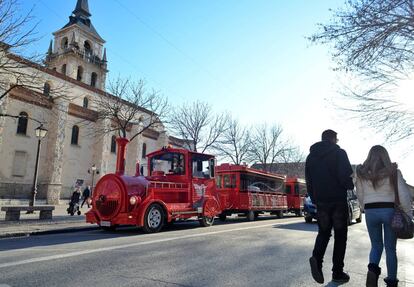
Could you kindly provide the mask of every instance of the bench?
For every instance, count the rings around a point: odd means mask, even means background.
[[[8,221],[18,221],[20,218],[20,212],[22,211],[26,211],[30,213],[32,213],[35,211],[40,211],[39,219],[42,220],[52,219],[52,212],[55,208],[55,206],[51,205],[26,206],[12,205],[14,206],[3,206],[1,207],[1,211],[5,211],[6,215],[5,220]]]

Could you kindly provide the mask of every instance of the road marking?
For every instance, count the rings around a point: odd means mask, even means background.
[[[219,234],[245,230],[255,229],[267,227],[272,226],[280,226],[292,223],[292,221],[288,221],[290,222],[265,224],[256,226],[242,227],[238,228],[200,233],[174,237],[154,240],[144,242],[140,242],[115,246],[106,247],[79,251],[42,257],[30,259],[7,263],[0,264],[0,268],[4,268],[9,267],[16,266],[33,263],[53,260],[66,258],[89,254],[108,251],[133,247],[153,244],[179,240],[199,237]]]

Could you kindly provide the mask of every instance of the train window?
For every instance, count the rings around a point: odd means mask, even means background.
[[[245,173],[241,173],[240,178],[240,190],[242,191],[257,192],[261,191],[268,192],[284,192],[284,184],[283,179],[273,178],[260,175],[251,174]]]
[[[295,182],[294,189],[294,193],[295,195],[299,195],[299,185],[296,183]]]
[[[192,157],[192,173],[193,177],[202,178],[211,178],[211,174],[210,169],[211,169],[210,164],[211,156],[207,156],[199,154],[194,154]]]
[[[163,174],[170,174],[181,175],[185,174],[185,166],[184,155],[179,153],[165,153],[151,158],[150,167],[151,175],[153,171],[161,171],[165,173]]]
[[[301,195],[305,195],[307,193],[307,189],[305,184],[299,184],[299,194]]]
[[[217,175],[216,182],[216,188],[220,188],[221,190],[222,186],[222,177],[220,174],[218,177]]]
[[[291,192],[291,186],[290,185],[286,185],[285,189],[285,193],[290,194]]]
[[[234,174],[232,175],[224,175],[223,180],[224,183],[223,184],[224,188],[235,188],[236,186],[236,178]]]

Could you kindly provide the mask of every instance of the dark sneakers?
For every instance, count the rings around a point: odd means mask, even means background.
[[[334,272],[332,276],[332,281],[338,283],[345,283],[349,281],[350,279],[350,277],[347,273],[343,272],[337,272],[339,273]]]
[[[321,264],[319,264],[316,258],[312,256],[309,260],[311,269],[312,276],[315,281],[321,284],[324,283],[324,279],[322,271],[322,267]]]

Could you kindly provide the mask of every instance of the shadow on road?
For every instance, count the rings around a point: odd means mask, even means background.
[[[136,236],[143,236],[148,235],[140,228],[128,226],[121,226],[113,231],[105,231],[100,229],[84,231],[79,230],[79,231],[51,234],[34,235],[27,237],[22,237],[1,239],[0,252],[5,251],[37,247],[76,243],[100,240],[112,239]],[[188,230],[200,227],[198,221],[188,221],[186,222],[180,222],[165,227],[162,232],[167,232],[183,230]]]
[[[334,287],[339,286],[347,283],[339,283],[332,281],[330,282],[326,285],[323,287]]]
[[[279,225],[275,225],[274,228],[285,229],[292,230],[296,230],[314,232],[318,232],[318,228],[317,224],[313,223],[309,224],[310,223],[300,222],[298,223],[294,223]]]
[[[128,226],[121,226],[113,231],[105,231],[100,229],[84,231],[69,232],[54,234],[49,234],[35,235],[27,237],[2,239],[1,242],[0,252],[4,251],[29,248],[44,246],[49,246],[74,243],[120,238],[136,236],[151,236],[147,234],[140,228]],[[168,224],[163,228],[162,232],[165,233],[183,230],[189,230],[199,228],[201,228],[197,219],[194,220],[178,221],[173,224]],[[214,225],[231,225],[249,221],[244,217],[232,217],[223,222],[216,218]],[[255,221],[263,221],[275,219],[278,217],[270,216],[261,216]]]

